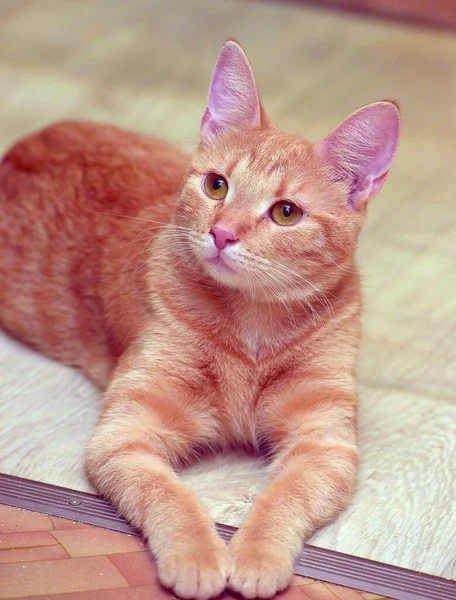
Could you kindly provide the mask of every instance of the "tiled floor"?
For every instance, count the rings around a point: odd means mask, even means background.
[[[159,585],[154,565],[142,541],[136,537],[41,514],[0,505],[0,599],[59,600],[168,600],[175,597]],[[296,576],[291,587],[279,596],[281,600],[386,600],[374,594],[369,594]],[[230,593],[224,593],[223,600],[234,598]]]

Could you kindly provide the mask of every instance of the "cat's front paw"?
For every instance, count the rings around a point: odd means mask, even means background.
[[[267,540],[253,541],[240,530],[233,537],[229,546],[230,554],[230,573],[228,581],[228,586],[248,599],[257,598],[270,598],[280,591],[286,588],[290,582],[293,575],[293,559],[291,554],[276,544]]]
[[[161,582],[164,586],[173,590],[175,594],[185,599],[206,600],[219,595],[225,589],[227,581],[229,561],[228,549],[225,543],[214,533],[210,540],[199,542],[193,540],[183,540],[171,549],[156,553],[158,575]]]

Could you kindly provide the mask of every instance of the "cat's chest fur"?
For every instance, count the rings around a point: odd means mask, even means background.
[[[265,398],[280,395],[280,390],[291,375],[298,354],[292,342],[299,334],[297,328],[283,315],[267,305],[254,308],[242,306],[237,311],[234,305],[229,317],[221,319],[219,308],[199,297],[185,296],[180,292],[178,298],[186,302],[185,307],[172,305],[172,299],[156,296],[156,319],[154,330],[161,335],[151,335],[148,353],[155,355],[158,372],[162,355],[172,356],[178,373],[193,387],[199,391],[201,405],[206,414],[212,413],[222,441],[257,445],[259,441],[258,428],[258,410]]]
[[[233,330],[233,334],[248,359],[252,361],[259,368],[269,357],[279,361],[284,350],[297,334],[296,324],[291,322],[286,314],[276,314],[276,309],[266,304],[259,310],[246,311],[239,315],[235,326]]]
[[[257,446],[262,436],[259,427],[259,408],[273,396],[280,401],[280,394],[292,372],[296,353],[280,346],[278,339],[272,340],[256,322],[245,328],[237,350],[232,347],[229,351],[220,347],[212,347],[213,362],[206,365],[206,375],[212,384],[217,404],[217,412],[224,437],[235,442],[245,442]],[[274,340],[276,345],[274,350]]]
[[[212,364],[207,367],[206,374],[210,379],[215,393],[217,417],[221,426],[222,438],[237,443],[247,443],[257,447],[261,440],[261,429],[259,421],[260,407],[268,398],[280,396],[280,390],[291,372],[289,358],[280,356],[264,360],[255,361],[247,359],[245,355],[241,356],[219,350]]]

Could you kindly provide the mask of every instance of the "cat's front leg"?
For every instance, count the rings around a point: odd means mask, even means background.
[[[240,530],[233,537],[230,545],[231,563],[229,586],[247,598],[268,598],[287,586],[293,574],[293,563],[300,552],[304,541],[318,528],[326,524],[345,508],[355,487],[358,463],[358,451],[356,443],[356,424],[357,404],[356,393],[338,386],[336,382],[322,385],[316,382],[282,399],[276,398],[267,403],[259,420],[259,425],[276,450],[273,479],[262,495],[256,500]]]
[[[144,534],[156,559],[159,578],[163,584],[184,598],[206,599],[217,595],[225,589],[228,570],[228,550],[226,545],[217,535],[214,525],[198,500],[177,478],[172,466],[185,461],[195,450],[195,445],[214,442],[216,428],[209,411],[201,412],[201,405],[181,381],[174,385],[170,376],[165,380],[148,381],[145,373],[127,373],[114,379],[105,395],[105,409],[87,449],[87,468],[89,476],[96,489],[113,503],[126,518]]]

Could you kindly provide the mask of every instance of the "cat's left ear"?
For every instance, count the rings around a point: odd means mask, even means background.
[[[228,40],[224,44],[218,58],[210,85],[206,109],[202,119],[200,132],[202,140],[211,141],[220,133],[237,128],[252,127],[258,127],[261,122],[262,112],[258,92],[253,73],[247,57],[240,45],[235,40]]]
[[[393,160],[398,143],[400,130],[400,114],[398,105],[391,101],[382,101],[365,106],[352,114],[346,119],[328,136],[315,146],[315,153],[330,166],[336,180],[345,182],[348,189],[348,205],[355,210],[365,205],[367,201],[375,196],[383,185]]]

